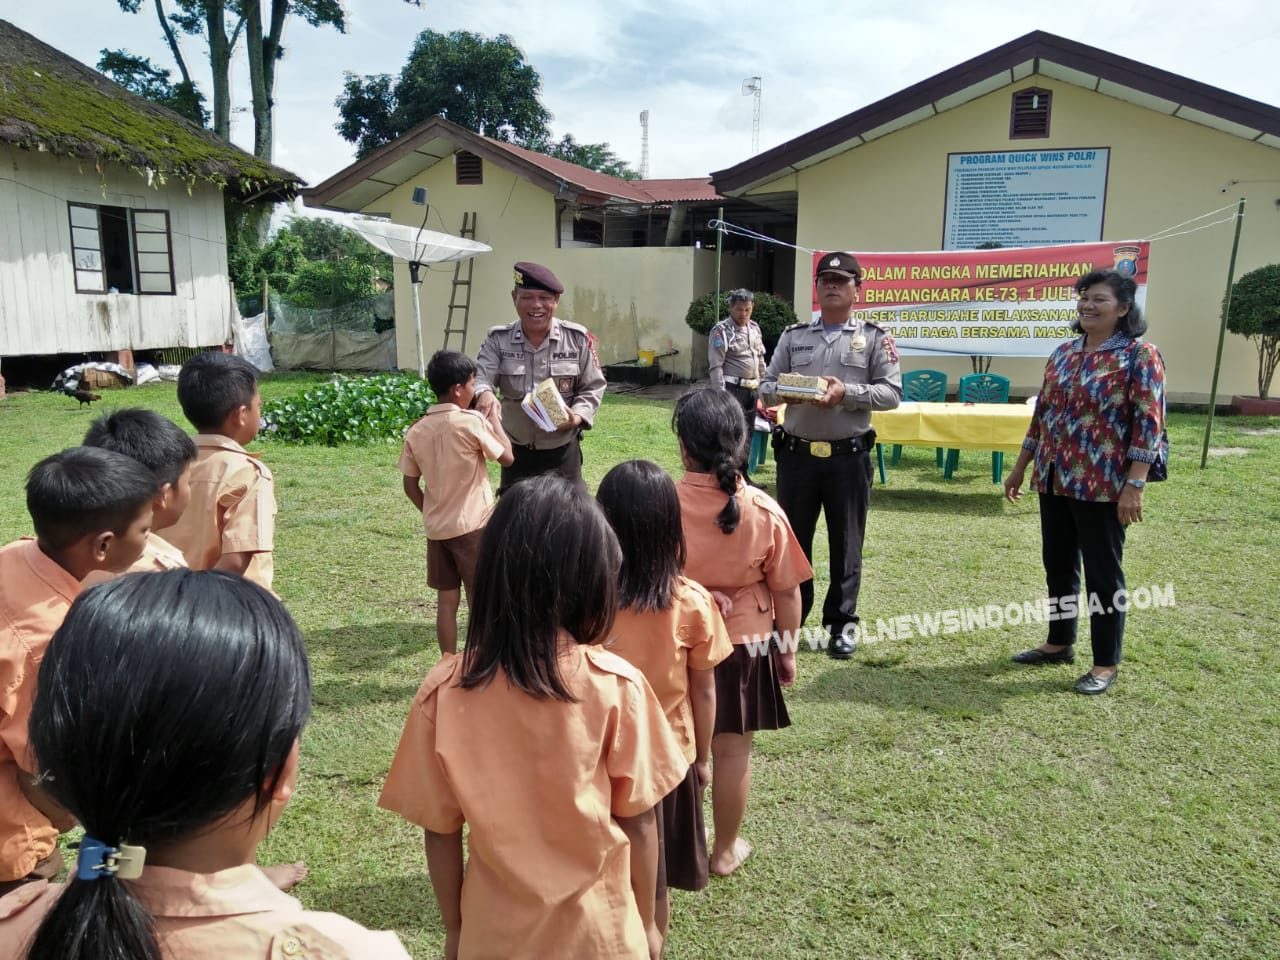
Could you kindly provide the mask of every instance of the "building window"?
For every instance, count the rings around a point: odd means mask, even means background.
[[[1043,138],[1049,135],[1050,123],[1051,91],[1041,88],[1031,88],[1013,93],[1011,109],[1010,139],[1031,138]]]
[[[69,210],[76,291],[82,293],[104,293],[111,292],[147,295],[171,295],[175,292],[171,237],[168,212],[164,210],[135,210],[123,207],[69,203]]]
[[[483,183],[483,164],[480,157],[467,151],[460,151],[455,154],[456,185],[478,185]]]

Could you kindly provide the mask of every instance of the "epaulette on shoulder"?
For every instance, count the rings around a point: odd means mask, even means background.
[[[586,336],[590,336],[590,330],[585,326],[576,322],[561,319],[559,322],[563,328],[582,334]]]
[[[489,336],[499,332],[511,329],[512,323],[505,323],[491,326],[488,330],[486,336]]]
[[[810,322],[801,321],[784,328],[783,332],[807,329],[810,325]]]
[[[888,330],[884,327],[873,321],[864,319],[862,322],[866,326],[876,330],[882,333],[888,333]]]

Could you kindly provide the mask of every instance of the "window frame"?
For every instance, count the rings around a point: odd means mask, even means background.
[[[68,223],[70,235],[74,289],[78,294],[103,295],[109,293],[106,268],[106,255],[102,239],[102,208],[107,207],[124,210],[127,220],[127,231],[129,242],[129,268],[134,290],[128,295],[143,296],[175,296],[177,292],[174,262],[172,222],[169,209],[134,208],[113,204],[93,204],[68,200]],[[167,289],[142,290],[144,278],[167,277]],[[143,269],[141,257],[164,256],[164,269]],[[76,222],[76,209],[91,211],[94,222],[92,226]],[[96,270],[99,277],[99,287],[87,287],[82,284],[82,276]],[[82,253],[93,253],[97,266],[81,266],[78,255]],[[77,236],[77,231],[92,231],[96,238],[96,246],[84,245],[85,236]],[[163,237],[163,249],[141,249],[155,245],[140,238]],[[163,226],[159,229],[146,225],[147,218],[163,217]]]
[[[1016,91],[1012,94],[1010,104],[1009,139],[1013,140],[1024,139],[1041,139],[1050,137],[1053,93],[1050,89],[1033,86]],[[1043,123],[1030,132],[1018,130],[1019,120],[1029,116],[1039,120],[1039,114],[1043,114]],[[1043,109],[1026,107],[1020,110],[1019,98],[1033,98],[1038,96],[1043,100]]]

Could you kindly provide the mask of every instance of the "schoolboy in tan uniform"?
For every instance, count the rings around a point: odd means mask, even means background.
[[[199,454],[191,473],[191,500],[184,514],[169,530],[168,541],[182,551],[191,570],[216,569],[238,573],[270,590],[273,578],[273,542],[276,505],[272,472],[243,446],[257,437],[262,412],[257,369],[243,358],[215,351],[196,356],[183,365],[178,384],[178,399],[187,418],[199,432],[194,439]]]
[[[488,459],[508,467],[513,461],[511,442],[502,428],[499,409],[492,405],[487,416],[469,409],[475,390],[475,364],[467,355],[454,351],[438,351],[427,366],[427,379],[438,401],[407,431],[399,465],[406,494],[422,514],[427,540],[427,585],[437,590],[437,638],[442,653],[457,652],[457,614],[460,603],[460,587],[465,587],[469,602],[472,595],[481,534],[494,502],[486,465]]]
[[[495,392],[501,390],[501,420],[514,445],[514,464],[503,468],[500,495],[521,479],[554,471],[570,479],[584,494],[587,490],[581,478],[582,456],[580,442],[583,431],[591,429],[607,385],[594,350],[592,334],[584,326],[554,317],[564,286],[550,270],[539,264],[520,262],[514,265],[513,305],[519,318],[512,323],[491,327],[477,357],[476,406],[483,414],[499,402]],[[521,407],[521,402],[541,381],[552,379],[569,413],[569,420],[553,433],[540,429]]]
[[[167,530],[181,517],[191,499],[190,476],[197,453],[196,445],[185,432],[170,420],[149,410],[138,408],[127,408],[99,417],[90,428],[83,441],[85,446],[98,447],[128,456],[152,470],[161,486],[153,504],[152,526],[142,555],[125,573],[159,572],[187,566],[183,553],[156,533],[160,530]],[[84,588],[111,579],[115,574],[96,570],[83,581]]]
[[[57,834],[74,824],[34,783],[35,762],[28,749],[27,729],[40,661],[49,642],[81,588],[81,580],[95,570],[123,571],[140,557],[145,544],[158,484],[151,472],[134,460],[106,450],[81,447],[64,451],[36,464],[27,478],[27,503],[37,538],[19,540],[0,549],[0,896],[24,882],[54,877],[63,862],[56,850]]]

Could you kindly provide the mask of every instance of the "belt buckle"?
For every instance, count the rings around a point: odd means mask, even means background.
[[[809,441],[809,452],[811,456],[818,458],[830,458],[833,452],[831,443],[823,441]]]
[[[739,378],[738,383],[739,386],[745,389],[753,390],[757,388],[759,384],[759,379],[751,379]]]

